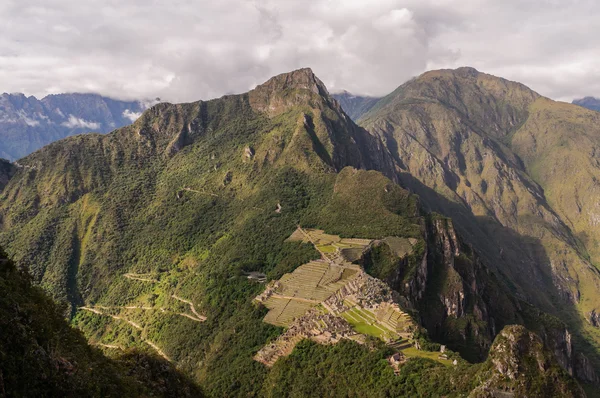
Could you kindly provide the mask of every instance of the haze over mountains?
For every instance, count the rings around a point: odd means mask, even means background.
[[[573,103],[574,104],[593,110],[600,111],[600,99],[593,97],[585,97],[585,98],[574,100]]]
[[[597,211],[600,143],[600,113],[549,100],[522,85],[467,68],[426,72],[381,99],[331,94],[309,68],[277,76],[248,93],[178,105],[163,103],[150,108],[134,123],[106,135],[82,135],[55,142],[20,160],[18,166],[0,162],[0,242],[17,264],[27,268],[36,282],[67,308],[66,314],[92,343],[103,347],[108,355],[131,348],[163,357],[195,380],[208,396],[299,396],[314,395],[399,396],[452,395],[493,396],[585,396],[576,379],[590,392],[598,391],[600,360],[600,233]],[[267,310],[253,301],[266,287],[246,277],[255,271],[272,283],[310,261],[326,261],[329,248],[286,240],[300,225],[343,237],[371,241],[358,267],[387,284],[397,305],[419,326],[400,345],[386,344],[365,331],[330,346],[304,340],[288,357],[279,358],[270,369],[253,359],[256,352],[282,334],[283,328],[262,322]],[[386,360],[397,349],[409,358],[396,375]],[[439,364],[439,344],[447,345],[456,365]],[[410,250],[401,251],[391,242],[412,241]]]
[[[139,101],[127,102],[119,101],[93,94],[63,94],[49,95],[39,100],[33,96],[27,97],[22,94],[9,94],[5,93],[0,96],[0,157],[10,160],[16,160],[40,148],[45,145],[68,136],[89,132],[106,133],[135,121],[148,106],[144,103]]]

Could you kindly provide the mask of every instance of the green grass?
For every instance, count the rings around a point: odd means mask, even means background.
[[[342,317],[348,321],[356,332],[381,339],[382,340],[394,338],[396,335],[383,326],[379,324],[372,314],[364,310],[355,307],[341,314]]]
[[[317,245],[317,248],[324,253],[329,253],[327,254],[335,253],[337,249],[334,245]]]
[[[402,351],[406,357],[411,358],[417,357],[422,358],[426,358],[438,362],[447,366],[452,366],[452,360],[440,359],[440,352],[434,352],[418,350],[414,347],[409,347],[411,348],[406,348],[402,350]]]

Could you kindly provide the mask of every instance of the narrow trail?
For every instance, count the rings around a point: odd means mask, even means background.
[[[198,321],[202,322],[206,321],[207,318],[197,312],[194,305],[191,301],[187,300],[184,299],[174,294],[173,293],[172,297],[177,300],[184,303],[188,304],[192,313],[196,316]]]
[[[108,344],[98,343],[94,345],[96,345],[101,347],[113,349],[117,349],[122,351],[125,350],[121,347],[116,345]]]
[[[85,310],[99,315],[108,316],[114,319],[122,321],[127,323],[137,329],[142,331],[142,327],[138,324],[122,317],[110,314],[103,313],[96,308],[86,307],[79,307],[79,309]],[[159,355],[169,362],[173,362],[156,344],[140,335],[140,339],[145,343],[152,347]],[[109,348],[122,349],[121,347],[115,345],[99,344],[97,345]]]
[[[86,307],[79,307],[80,309],[92,312],[93,313],[100,315],[108,316],[114,319],[122,321],[127,323],[133,327],[139,330],[142,330],[142,327],[138,324],[134,322],[117,315],[110,314],[104,313],[96,308]]]
[[[200,319],[188,314],[184,313],[178,313],[178,315],[185,317],[200,323],[204,321],[205,319],[204,320]]]
[[[144,339],[143,341],[150,346],[155,350],[156,350],[158,354],[166,360],[170,362],[173,362],[157,345],[149,340]]]
[[[156,283],[159,281],[156,279],[151,278],[143,277],[147,275],[141,274],[127,273],[123,275],[126,278],[133,280],[143,281],[146,282]]]
[[[105,314],[98,310],[93,308],[87,307],[80,307],[78,308],[87,311],[89,311],[96,314],[101,315],[105,315]]]
[[[188,318],[197,322],[204,322],[207,318],[199,315],[195,310],[191,310],[197,315],[195,316],[184,313],[178,313],[161,307],[157,308],[156,307],[138,306],[114,306],[110,307],[97,305],[93,307],[80,307],[80,309],[86,310],[95,313],[99,315],[104,315],[113,317],[115,319],[119,319],[130,323],[132,322],[124,318],[109,314],[104,313],[99,310],[124,310],[122,309],[131,310],[156,311],[160,311],[164,313],[173,313],[180,316]]]

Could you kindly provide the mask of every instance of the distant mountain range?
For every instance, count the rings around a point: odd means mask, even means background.
[[[4,93],[0,97],[0,157],[10,160],[19,159],[52,142],[69,136],[88,132],[107,133],[115,129],[129,124],[136,120],[148,105],[138,101],[127,102],[115,100],[95,94],[60,94],[47,96],[40,100],[32,96],[28,97],[21,93],[11,94]]]
[[[586,98],[578,99],[573,101],[573,104],[577,105],[593,110],[600,111],[600,100],[599,98],[591,97],[584,97]]]
[[[332,97],[338,101],[346,113],[355,121],[359,119],[361,115],[369,111],[381,98],[375,97],[354,95],[346,91],[342,91],[344,92],[332,94]]]

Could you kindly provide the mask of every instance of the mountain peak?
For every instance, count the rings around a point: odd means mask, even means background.
[[[472,67],[465,66],[454,69],[443,69],[427,71],[415,79],[418,80],[435,78],[446,77],[455,78],[470,79],[477,78],[480,76],[487,74],[480,72],[476,69]]]
[[[265,88],[274,91],[282,91],[290,89],[306,89],[320,95],[329,95],[328,91],[323,83],[314,73],[311,68],[303,68],[290,72],[281,74],[271,78],[266,82],[256,88],[257,89]]]
[[[574,99],[573,104],[577,105],[593,110],[600,111],[600,98],[598,98],[591,96],[586,96],[586,97],[579,99]]]
[[[476,69],[472,67],[466,66],[462,67],[460,67],[454,70],[458,74],[469,76],[477,76],[480,72]]]
[[[301,103],[305,103],[317,96],[330,103],[331,98],[324,84],[313,72],[310,68],[303,68],[291,72],[278,75],[270,79],[266,82],[258,86],[249,93],[251,105],[258,111],[265,112],[272,116],[282,113],[291,106],[297,105]]]

